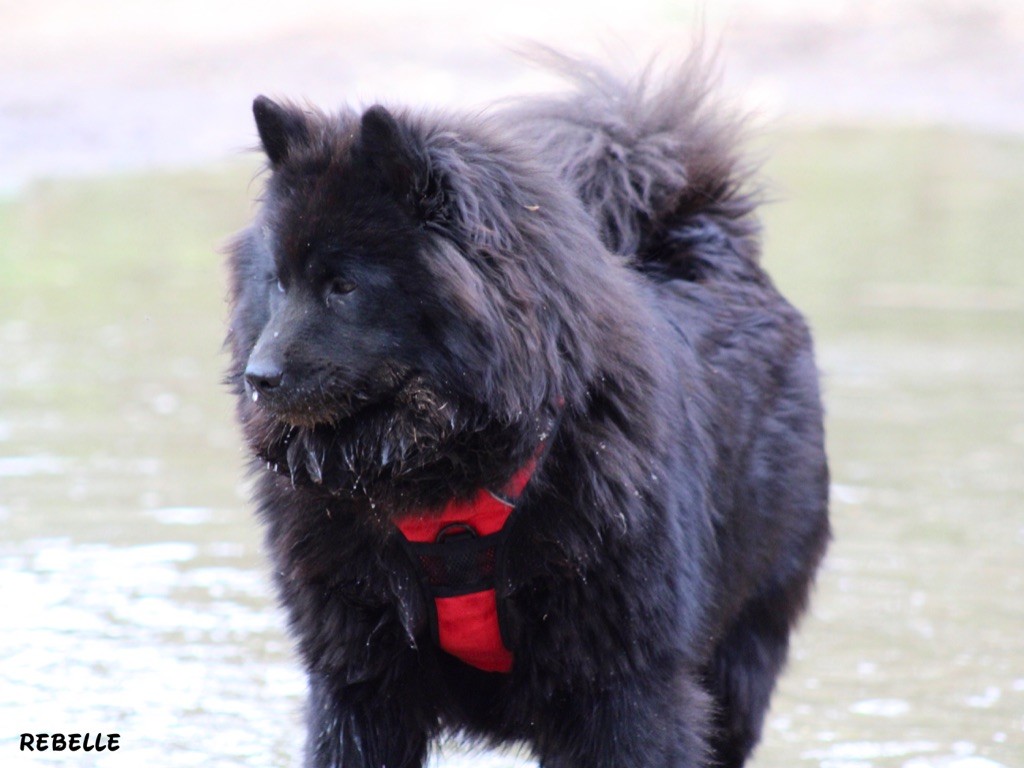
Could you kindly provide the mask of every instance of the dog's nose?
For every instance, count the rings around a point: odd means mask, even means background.
[[[271,365],[256,365],[250,364],[247,368],[244,375],[247,382],[253,391],[265,394],[279,387],[283,378],[283,372],[280,367]]]

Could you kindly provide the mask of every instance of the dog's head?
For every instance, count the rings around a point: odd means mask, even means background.
[[[370,109],[357,124],[349,117],[349,131],[326,131],[322,121],[261,97],[253,104],[257,127],[272,170],[258,232],[271,258],[266,265],[266,320],[249,352],[243,373],[245,390],[258,406],[286,424],[306,426],[333,423],[391,399],[414,380],[436,381],[445,364],[437,354],[444,341],[436,337],[446,322],[444,289],[426,268],[422,254],[436,246],[436,236],[425,227],[422,206],[429,179],[415,149],[393,117],[383,108]]]
[[[481,444],[514,454],[529,452],[552,404],[583,390],[565,376],[585,373],[573,356],[584,324],[568,316],[583,308],[559,281],[586,277],[587,268],[572,269],[576,251],[559,242],[579,232],[598,253],[596,239],[576,221],[581,215],[573,198],[541,173],[508,148],[488,142],[486,132],[468,135],[380,107],[330,116],[260,97],[253,103],[257,127],[270,172],[260,213],[233,249],[231,341],[234,363],[231,378],[242,400],[240,412],[256,454],[296,475],[296,461],[317,482],[328,474],[327,464],[345,464],[362,479],[389,466],[397,473],[441,458],[460,466],[484,460]],[[472,435],[485,435],[477,445],[462,444]],[[514,470],[515,454],[502,461]]]

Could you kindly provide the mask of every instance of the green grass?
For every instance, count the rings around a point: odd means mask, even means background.
[[[2,318],[26,316],[36,322],[61,326],[125,319],[135,313],[173,317],[208,312],[214,296],[221,296],[218,246],[245,222],[254,168],[232,167],[211,170],[37,183],[15,199],[0,203],[0,268],[5,276],[0,292],[3,303]]]
[[[954,332],[960,322],[972,333],[993,320],[982,316],[1004,308],[1024,310],[1024,142],[941,130],[833,130],[777,135],[771,160],[765,168],[779,200],[766,208],[766,263],[784,289],[827,332],[856,331],[862,327],[876,333],[891,325]]]

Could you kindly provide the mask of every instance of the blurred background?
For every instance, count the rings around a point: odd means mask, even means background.
[[[456,0],[343,3],[119,0],[0,2],[0,765],[292,766],[300,751],[303,684],[270,589],[258,531],[247,506],[241,443],[221,381],[226,287],[218,248],[244,223],[260,185],[250,104],[256,93],[307,98],[322,106],[385,101],[478,108],[492,99],[555,85],[507,52],[528,39],[640,66],[657,52],[671,62],[699,31],[720,47],[725,94],[761,125],[753,150],[765,159],[774,202],[765,209],[765,263],[788,296],[808,313],[816,332],[828,409],[836,539],[771,712],[753,768],[1013,768],[1024,764],[1024,4],[1010,0],[733,0],[699,3],[658,0],[485,3]],[[101,757],[16,751],[19,732],[119,732],[121,750]],[[433,758],[440,767],[532,765],[526,755],[465,752],[451,744]]]

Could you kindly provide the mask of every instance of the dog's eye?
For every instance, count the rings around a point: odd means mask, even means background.
[[[276,271],[268,271],[265,275],[265,280],[268,285],[276,287],[276,290],[280,292],[285,292],[285,287],[282,280]]]
[[[326,291],[326,296],[328,300],[341,298],[355,290],[356,286],[354,282],[349,281],[342,278],[334,278],[327,284]]]

